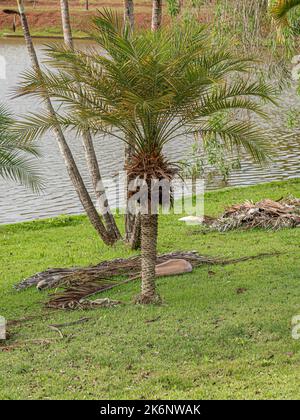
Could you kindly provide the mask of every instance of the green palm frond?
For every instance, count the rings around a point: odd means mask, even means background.
[[[282,23],[286,23],[287,21],[287,16],[290,11],[296,7],[300,6],[300,0],[277,0],[273,6],[271,6],[270,12],[273,18],[278,21]]]
[[[237,150],[239,154],[241,149],[245,151],[252,156],[255,163],[266,163],[269,159],[269,151],[267,147],[268,138],[255,123],[239,121],[235,122],[228,122],[220,127],[209,121],[199,127],[199,131],[203,136],[205,141],[211,135],[218,136],[224,143],[227,148],[232,151]]]
[[[220,112],[247,111],[260,117],[267,118],[263,107],[265,102],[272,101],[275,94],[274,88],[260,81],[255,80],[255,63],[250,59],[242,59],[232,54],[229,48],[215,46],[206,30],[200,25],[191,25],[180,28],[169,28],[155,33],[142,31],[133,34],[123,27],[122,19],[115,13],[107,10],[98,14],[94,21],[94,29],[93,36],[102,52],[96,50],[78,51],[74,52],[57,44],[46,46],[48,69],[38,74],[33,71],[26,72],[18,91],[18,95],[35,95],[42,96],[46,88],[50,96],[62,104],[57,113],[57,117],[63,128],[73,130],[79,133],[90,129],[92,133],[110,134],[125,141],[129,138],[137,154],[163,153],[164,145],[182,133],[212,133],[220,137],[229,148],[242,148],[256,160],[263,161],[266,155],[261,146],[267,139],[260,129],[247,122],[233,122],[222,127],[214,127],[210,122],[210,118]],[[53,127],[52,116],[35,114],[16,124],[16,129],[27,142],[38,138]]]
[[[3,105],[0,104],[0,177],[14,181],[30,188],[37,193],[42,187],[42,183],[35,165],[32,159],[39,156],[38,149],[22,139],[22,142],[13,134],[12,127],[14,122],[10,114]]]

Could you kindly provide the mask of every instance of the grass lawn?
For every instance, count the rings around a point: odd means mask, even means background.
[[[130,252],[122,244],[110,250],[100,242],[84,217],[65,217],[44,221],[0,227],[0,315],[10,319],[39,315],[35,319],[11,328],[11,338],[8,345],[18,341],[37,339],[58,339],[46,345],[33,344],[28,341],[27,345],[9,352],[0,352],[0,399],[232,399],[276,399],[280,398],[299,399],[300,341],[293,340],[291,334],[291,318],[300,313],[300,229],[282,230],[277,232],[261,231],[197,234],[195,228],[179,223],[176,216],[162,216],[160,223],[159,248],[161,252],[176,250],[197,250],[202,254],[232,258],[268,252],[281,251],[282,255],[227,266],[201,267],[189,275],[158,279],[159,290],[165,301],[163,306],[138,307],[130,303],[139,290],[139,282],[113,290],[105,295],[124,301],[124,305],[113,308],[82,312],[46,311],[41,304],[47,298],[47,292],[40,294],[35,289],[17,293],[12,287],[18,280],[49,267],[95,264],[104,259],[129,256]],[[300,180],[213,192],[206,195],[206,213],[213,215],[220,213],[226,205],[247,199],[278,198],[290,193],[300,198]],[[64,328],[65,339],[60,339],[57,333],[48,328],[49,324],[73,321],[86,316],[92,318],[88,323]],[[245,289],[243,293],[237,293],[238,289]]]

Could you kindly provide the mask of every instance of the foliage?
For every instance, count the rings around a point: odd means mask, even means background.
[[[198,17],[201,19],[208,9],[208,14],[212,29],[217,43],[230,41],[232,49],[247,55],[252,54],[260,60],[256,67],[260,69],[262,77],[275,80],[279,89],[284,89],[290,82],[291,78],[289,64],[287,60],[293,56],[296,50],[295,33],[297,26],[297,19],[293,20],[293,24],[285,28],[280,31],[280,36],[274,27],[274,23],[268,11],[268,5],[277,0],[217,0],[213,3],[209,0],[203,0],[196,3],[193,10],[197,10]]]
[[[299,128],[300,110],[297,108],[292,108],[288,110],[287,117],[287,126],[290,130],[291,129]]]
[[[180,0],[167,0],[168,8],[168,12],[171,17],[176,17],[180,12]]]
[[[229,36],[233,37],[234,41],[239,44],[239,48],[247,50],[260,47],[261,42],[265,35],[265,30],[268,23],[267,6],[268,0],[239,0],[238,2],[234,0],[217,0],[215,10],[214,24],[218,21],[223,23],[214,30],[218,30],[218,34],[221,38]]]
[[[203,136],[216,135],[230,148],[239,150],[243,148],[256,160],[261,161],[265,159],[263,145],[268,138],[255,123],[236,118],[220,126],[214,123],[211,117],[224,110],[247,110],[261,117],[266,117],[262,106],[264,101],[271,101],[275,90],[269,85],[261,81],[249,81],[246,76],[254,70],[251,60],[234,55],[223,45],[217,48],[204,28],[198,25],[189,25],[178,30],[178,26],[157,33],[143,32],[132,35],[124,29],[118,16],[109,11],[103,11],[94,20],[96,30],[93,35],[99,47],[108,53],[104,56],[92,51],[78,51],[74,53],[59,45],[48,46],[49,61],[58,71],[45,71],[41,79],[33,70],[24,74],[23,82],[19,90],[20,94],[42,95],[43,89],[47,88],[51,96],[65,104],[64,110],[58,117],[63,127],[83,132],[89,126],[94,133],[105,133],[123,139],[130,138],[136,157],[143,160],[145,156],[162,155],[164,145],[183,132],[187,134],[196,133]],[[20,134],[27,140],[35,139],[54,126],[50,116],[35,114],[22,123],[18,124]]]
[[[215,135],[207,136],[206,135],[203,142],[199,142],[199,138],[196,138],[191,147],[191,151],[186,158],[180,162],[181,168],[181,173],[183,177],[192,179],[194,180],[202,178],[209,181],[212,178],[217,174],[221,174],[224,183],[227,183],[232,170],[239,169],[240,167],[240,159],[236,156],[232,156],[222,141]]]
[[[0,104],[0,177],[12,180],[28,187],[36,191],[40,189],[42,185],[34,163],[30,157],[38,157],[39,155],[36,147],[33,146],[26,141],[21,140],[12,133],[12,128],[14,121],[11,115],[4,106]]]
[[[281,40],[285,40],[288,32],[294,37],[299,36],[300,32],[300,0],[273,0],[270,9],[270,13],[272,17],[273,17],[277,24],[277,29]],[[287,117],[287,122],[288,128],[292,129],[299,128],[299,109],[293,108],[288,111]],[[299,56],[292,61],[295,66],[295,70],[297,74],[297,72],[299,65]],[[298,95],[300,91],[300,85],[298,82]],[[299,79],[298,75],[294,75],[298,78]]]
[[[215,134],[210,134],[204,137],[204,151],[206,152],[208,164],[214,167],[219,171],[222,176],[224,182],[227,182],[231,171],[240,167],[240,158],[238,154],[233,161],[229,161],[230,152],[220,140]],[[231,112],[228,116],[225,112],[217,114],[213,117],[213,121],[214,125],[221,127],[226,124],[229,117],[233,117]]]
[[[271,4],[271,9],[270,7],[272,17],[278,21],[282,23],[282,21],[285,25],[288,21],[287,17],[289,13],[294,12],[294,9],[300,6],[300,1],[298,0],[273,0]]]

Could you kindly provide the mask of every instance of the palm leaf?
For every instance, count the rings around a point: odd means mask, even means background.
[[[105,9],[94,18],[93,37],[103,52],[95,50],[73,51],[56,44],[46,46],[48,68],[37,75],[33,70],[25,73],[17,94],[42,96],[46,88],[49,95],[62,104],[56,115],[62,127],[81,133],[89,129],[92,133],[109,134],[125,141],[129,138],[136,155],[163,154],[164,145],[183,133],[199,132],[205,136],[209,133],[219,136],[229,148],[243,149],[257,161],[263,162],[267,156],[263,143],[268,141],[268,135],[259,128],[245,121],[234,121],[221,127],[214,127],[209,118],[221,111],[229,112],[240,110],[266,118],[264,107],[265,102],[274,101],[275,90],[270,86],[255,79],[255,65],[251,59],[236,57],[229,48],[215,45],[207,31],[200,25],[191,25],[180,28],[171,27],[155,33],[145,31],[132,34],[123,26],[122,19],[114,12]],[[54,124],[50,115],[31,114],[23,121],[17,123],[15,134],[19,133],[27,142],[44,135]]]
[[[300,0],[277,0],[277,2],[271,7],[270,12],[273,18],[279,22],[282,23],[286,23],[287,21],[287,16],[290,11],[296,7],[300,6]]]
[[[13,134],[12,127],[14,122],[10,114],[3,105],[0,104],[0,177],[14,181],[30,188],[36,192],[42,188],[42,184],[36,165],[33,160],[34,157],[38,157],[39,155],[38,149],[30,144],[23,140],[21,141],[18,137]]]

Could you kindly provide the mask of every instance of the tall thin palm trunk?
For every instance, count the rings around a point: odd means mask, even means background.
[[[135,24],[134,17],[134,5],[133,0],[124,0],[124,22],[126,23],[128,22],[132,30],[134,29],[134,22]]]
[[[151,25],[152,31],[156,31],[161,27],[162,21],[162,0],[153,0],[152,13],[152,23]]]
[[[127,191],[127,209],[125,217],[125,241],[131,248],[135,250],[140,248],[140,239],[141,235],[140,222],[140,218],[129,212],[128,209],[129,191]],[[133,0],[124,0],[124,24],[129,24],[132,31],[134,30],[134,4]],[[127,167],[130,163],[133,148],[129,140],[125,150],[125,164]],[[127,182],[127,190],[130,182],[130,177],[128,177]]]
[[[129,188],[132,181],[134,180],[129,174],[127,177],[127,197],[125,221],[125,242],[129,245],[132,250],[140,249],[141,245],[141,219],[140,215],[135,215],[129,207],[129,201],[132,193]],[[129,138],[127,138],[127,143],[125,149],[125,167],[130,167],[133,151],[133,146],[131,143]]]
[[[53,130],[68,171],[71,180],[89,219],[99,235],[106,244],[112,244],[112,241],[107,232],[104,225],[101,220],[85,186],[83,180],[77,167],[74,158],[65,138],[61,128],[57,120],[56,114],[47,91],[45,89],[43,97],[47,111],[57,123]],[[30,59],[33,67],[37,73],[41,72],[39,63],[35,49],[33,44],[25,11],[23,0],[17,0],[24,37]]]
[[[82,136],[83,144],[87,163],[93,186],[94,191],[97,201],[100,205],[100,212],[104,219],[108,233],[112,238],[112,242],[121,239],[121,235],[110,210],[105,190],[102,186],[102,179],[101,174],[90,131],[86,131]],[[60,0],[62,21],[64,40],[66,46],[72,50],[74,50],[74,45],[71,26],[68,0]]]
[[[141,251],[142,259],[142,265],[141,269],[142,273],[142,283],[141,294],[136,298],[137,303],[145,304],[154,303],[160,303],[160,298],[156,290],[156,284],[155,280],[156,276],[155,269],[156,267],[157,251],[158,223],[158,214],[143,214],[141,217],[141,231],[142,253]]]

